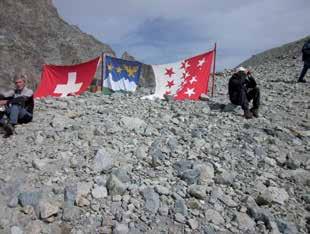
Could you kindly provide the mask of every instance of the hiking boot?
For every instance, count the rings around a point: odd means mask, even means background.
[[[8,123],[9,124],[3,124],[3,129],[4,127],[5,133],[4,138],[7,138],[11,136],[12,134],[13,136],[14,130],[14,126]]]
[[[306,80],[304,79],[300,79],[296,82],[301,83],[306,83]]]
[[[254,117],[258,118],[259,116],[258,112],[258,108],[251,108],[251,111]]]
[[[250,119],[253,118],[253,115],[251,111],[249,110],[245,110],[244,112],[244,116],[246,119]]]

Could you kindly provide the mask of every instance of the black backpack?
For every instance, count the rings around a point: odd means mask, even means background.
[[[310,40],[308,40],[304,45],[302,50],[303,54],[310,55]]]

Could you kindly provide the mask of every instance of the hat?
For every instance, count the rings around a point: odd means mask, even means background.
[[[247,70],[247,69],[241,66],[237,68],[236,71],[238,72],[243,71],[241,72],[246,72]]]

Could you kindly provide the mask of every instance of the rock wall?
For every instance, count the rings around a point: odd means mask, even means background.
[[[100,55],[103,52],[114,53],[110,46],[102,43],[97,40],[92,36],[81,32],[78,27],[70,25],[60,18],[55,7],[50,0],[13,0],[0,0],[0,7],[0,87],[6,87],[10,85],[14,75],[20,72],[26,72],[32,79],[31,86],[34,86],[40,75],[41,69],[43,64],[70,64],[77,63],[88,60]]]

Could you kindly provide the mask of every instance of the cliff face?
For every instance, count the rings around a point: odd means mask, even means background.
[[[109,45],[103,44],[90,35],[83,33],[77,27],[70,25],[60,18],[56,9],[53,5],[51,0],[0,0],[0,87],[7,87],[11,85],[11,81],[16,73],[23,72],[27,73],[31,77],[30,86],[34,86],[35,83],[39,78],[41,70],[43,64],[69,64],[78,63],[99,56],[102,52],[106,52],[114,54],[114,52]]]

